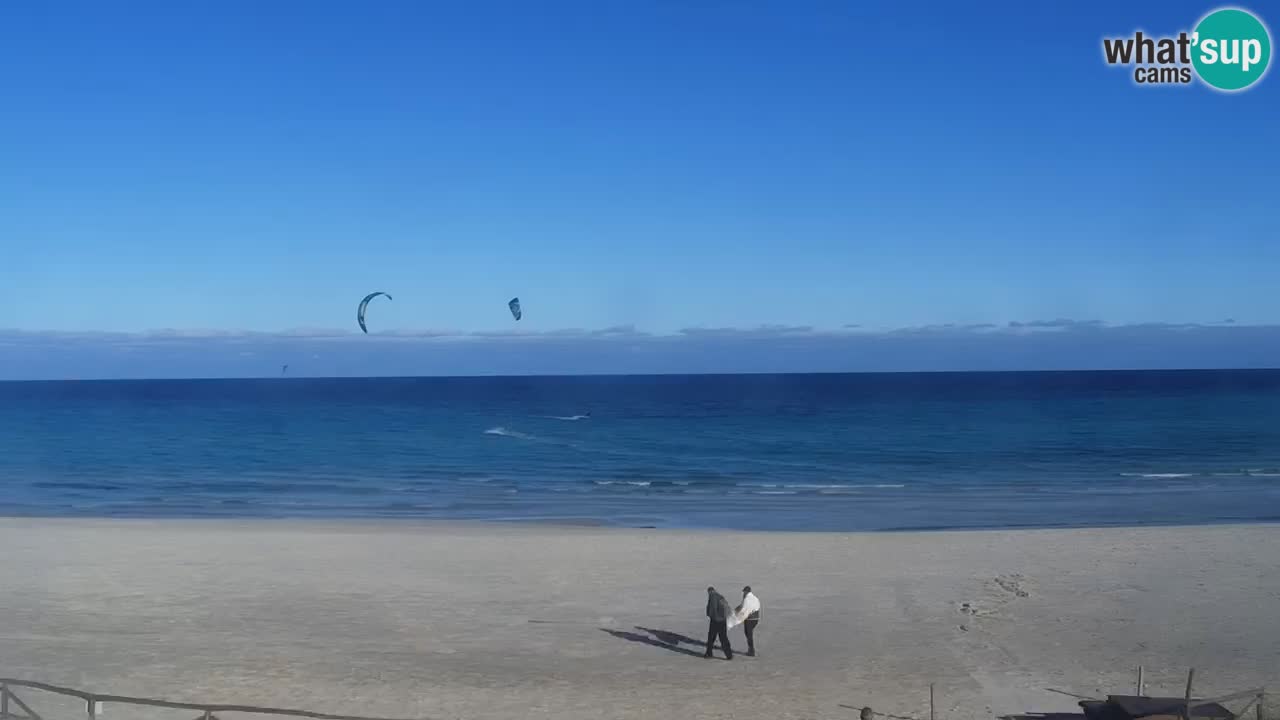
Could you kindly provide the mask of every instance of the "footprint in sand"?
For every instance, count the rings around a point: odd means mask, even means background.
[[[994,583],[1001,589],[1010,594],[1020,598],[1025,598],[1029,597],[1029,593],[1023,588],[1024,577],[1020,574],[1015,573],[998,576],[994,579]]]
[[[958,606],[957,612],[962,615],[969,616],[976,619],[998,616],[997,610],[981,606],[973,602],[961,602]]]

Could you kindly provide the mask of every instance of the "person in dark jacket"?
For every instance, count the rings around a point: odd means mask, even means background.
[[[731,611],[728,601],[712,587],[707,587],[708,597],[706,612],[709,622],[709,628],[704,658],[711,658],[715,640],[719,638],[726,660],[732,660],[733,654],[728,637],[727,621]]]

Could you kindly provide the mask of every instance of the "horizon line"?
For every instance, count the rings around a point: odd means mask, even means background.
[[[1257,373],[1280,372],[1280,366],[1263,367],[1165,368],[1139,368],[1135,367],[981,370],[917,370],[732,372],[612,373],[451,374],[431,375],[388,375],[346,376],[336,375],[314,376],[205,376],[134,378],[123,377],[101,378],[56,378],[0,379],[0,384],[71,383],[263,381],[346,380],[413,380],[571,378],[654,378],[705,377],[789,377],[857,375],[1008,375],[1091,374],[1095,375],[1125,373],[1220,373],[1224,372]]]

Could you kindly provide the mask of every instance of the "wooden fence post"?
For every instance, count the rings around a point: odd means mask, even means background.
[[[1192,688],[1195,671],[1195,668],[1190,668],[1185,689],[1183,715],[1186,720],[1191,720],[1192,713],[1190,704],[1192,695]]]

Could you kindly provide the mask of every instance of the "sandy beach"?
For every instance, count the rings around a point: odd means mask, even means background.
[[[6,519],[0,522],[0,674],[98,691],[196,701],[250,703],[365,715],[449,718],[854,718],[862,705],[903,716],[928,717],[928,684],[936,683],[938,717],[959,719],[1078,710],[1069,693],[1093,696],[1132,689],[1137,664],[1146,665],[1149,691],[1179,694],[1188,667],[1197,667],[1197,695],[1280,684],[1280,526],[1261,526],[868,534],[700,532],[461,524]],[[736,599],[742,584],[752,584],[764,603],[758,658],[702,659],[703,612],[708,583]],[[52,710],[58,702],[32,692],[27,699]],[[143,716],[108,705],[105,718]],[[746,645],[740,628],[730,634],[739,651]]]

